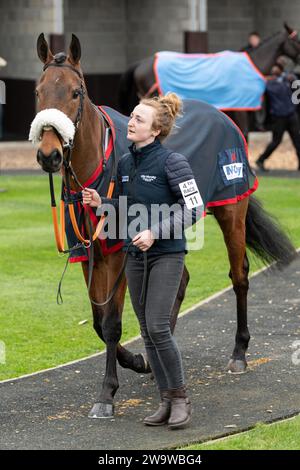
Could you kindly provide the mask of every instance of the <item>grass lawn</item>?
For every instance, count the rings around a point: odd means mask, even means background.
[[[270,425],[257,424],[253,430],[234,436],[229,437],[218,441],[188,446],[188,447],[183,448],[187,450],[300,450],[300,416],[293,418],[293,419]]]
[[[1,286],[0,315],[0,340],[6,344],[6,364],[0,364],[0,380],[17,376],[64,363],[100,351],[104,346],[92,329],[92,316],[80,264],[70,265],[63,284],[63,293],[64,303],[60,307],[56,303],[57,286],[65,263],[65,258],[57,255],[52,226],[47,176],[0,176],[0,186],[8,191],[0,194],[1,207],[0,216],[0,237],[1,253],[0,264]],[[219,290],[229,285],[227,253],[223,241],[221,232],[213,218],[209,215],[205,221],[205,242],[203,250],[190,252],[186,259],[191,278],[186,298],[182,306],[183,310]],[[300,219],[299,215],[300,187],[299,180],[261,178],[257,195],[264,201],[267,208],[279,217],[285,228],[289,230],[296,245],[300,247]],[[123,320],[123,342],[140,333],[127,296]],[[59,195],[59,177],[56,177],[57,195]],[[252,262],[252,272],[261,266]],[[89,321],[81,326],[77,323],[85,318]]]

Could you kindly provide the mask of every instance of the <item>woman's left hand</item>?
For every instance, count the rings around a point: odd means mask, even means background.
[[[153,244],[155,240],[153,233],[149,230],[144,230],[144,231],[136,235],[133,239],[133,244],[139,248],[143,251],[147,251]]]

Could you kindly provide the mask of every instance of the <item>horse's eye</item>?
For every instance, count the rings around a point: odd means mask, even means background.
[[[76,89],[73,93],[73,99],[76,99],[79,95],[78,89],[77,91]]]
[[[35,90],[35,94],[38,98],[39,95],[37,90]]]

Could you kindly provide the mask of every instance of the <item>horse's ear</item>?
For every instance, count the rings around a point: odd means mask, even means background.
[[[284,27],[288,33],[289,34],[293,33],[294,29],[290,27],[287,23],[288,22],[284,22]]]
[[[80,61],[81,55],[81,47],[80,42],[77,36],[73,34],[72,33],[72,38],[69,49],[69,59],[75,66]]]
[[[53,55],[44,36],[44,33],[41,33],[38,38],[37,41],[37,52],[38,56],[43,63],[45,63],[49,62],[53,59]]]

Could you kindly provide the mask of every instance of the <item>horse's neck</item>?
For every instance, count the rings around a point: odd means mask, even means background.
[[[250,51],[249,54],[252,60],[258,69],[265,75],[269,74],[273,65],[275,64],[276,60],[281,53],[281,47],[285,39],[285,33],[279,33],[264,42],[259,46]]]
[[[98,167],[103,156],[102,152],[103,126],[101,122],[101,117],[94,106],[88,98],[86,99],[80,125],[76,133],[74,141],[74,146],[71,159],[72,167],[76,175],[79,182],[83,184],[89,179]]]

